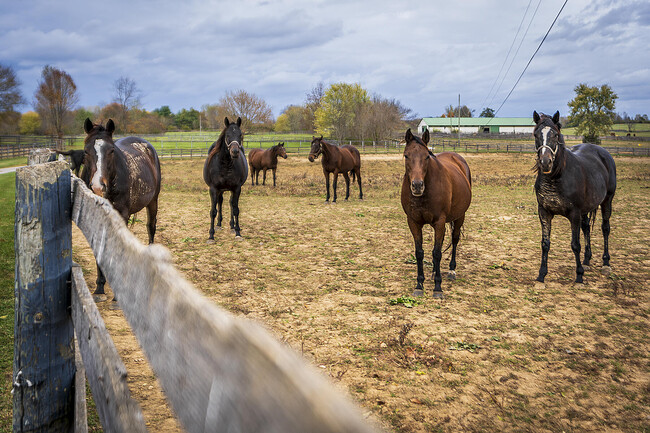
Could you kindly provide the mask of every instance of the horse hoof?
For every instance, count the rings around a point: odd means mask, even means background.
[[[107,300],[107,296],[104,294],[93,294],[93,298],[94,302],[103,302]]]
[[[447,276],[449,280],[453,280],[452,281],[456,279],[456,271],[454,270],[450,270]]]
[[[586,272],[591,270],[591,266],[589,265],[584,265],[583,263],[583,268],[585,272]]]
[[[115,299],[110,303],[112,304],[108,307],[109,309],[110,310],[120,310],[120,309],[119,305]]]
[[[412,295],[414,297],[422,297],[424,294],[423,290],[421,289],[415,289]]]
[[[603,266],[601,269],[601,273],[605,276],[609,276],[610,275],[612,271],[610,266]]]
[[[438,291],[434,290],[433,293],[433,298],[436,299],[444,299],[444,296],[442,291]]]
[[[234,237],[235,241],[242,241],[244,238],[240,235],[238,235]]]
[[[216,241],[212,238],[208,239],[206,243],[209,244],[214,244],[215,242]]]

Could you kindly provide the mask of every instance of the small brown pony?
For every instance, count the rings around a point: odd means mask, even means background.
[[[267,170],[271,169],[273,174],[273,186],[276,186],[276,172],[278,160],[278,155],[286,160],[287,156],[284,146],[284,141],[266,150],[260,149],[253,149],[249,151],[248,157],[251,175],[252,185],[259,185],[259,173],[261,169],[263,172],[263,185],[265,185],[266,174]]]
[[[360,168],[361,163],[359,151],[353,146],[349,145],[338,146],[324,141],[322,134],[320,138],[313,137],[310,152],[308,158],[310,162],[314,162],[315,158],[322,154],[323,156],[321,160],[326,183],[326,202],[329,202],[330,196],[330,186],[329,175],[333,172],[333,198],[332,202],[335,203],[337,198],[337,188],[338,174],[342,173],[346,182],[346,195],[345,200],[348,200],[350,193],[350,179],[349,174],[351,174],[353,182],[356,176],[359,188],[359,200],[363,199]]]
[[[417,284],[412,296],[422,296],[424,292],[424,281],[423,260],[424,256],[422,228],[426,224],[430,224],[435,230],[435,239],[433,253],[433,278],[435,283],[433,298],[442,298],[440,263],[442,256],[442,246],[445,234],[445,224],[450,222],[452,239],[452,255],[449,268],[449,278],[455,280],[456,252],[466,212],[471,202],[471,173],[466,161],[455,152],[445,152],[435,155],[428,149],[429,131],[425,131],[421,139],[413,135],[408,128],[405,137],[406,144],[404,152],[405,164],[405,174],[402,185],[401,198],[402,207],[406,214],[409,227],[414,239],[417,265]]]

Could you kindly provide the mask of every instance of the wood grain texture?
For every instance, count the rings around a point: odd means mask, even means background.
[[[127,383],[127,371],[112,341],[99,312],[86,285],[81,268],[75,264],[72,269],[72,316],[84,365],[99,417],[104,430],[112,432],[146,432],[144,417],[138,403],[131,398]]]
[[[373,430],[362,418],[357,409],[291,350],[282,345],[259,326],[247,320],[233,317],[201,295],[172,265],[170,251],[159,245],[144,246],[129,231],[120,217],[106,200],[92,194],[80,180],[74,178],[73,220],[85,235],[149,361],[183,427],[189,432],[369,432]]]
[[[70,305],[68,282],[71,266],[70,173],[66,162],[54,162],[20,168],[16,172],[15,242],[15,298],[13,432],[41,431],[62,432],[71,431],[73,426],[74,406],[74,375],[75,371],[73,329],[68,309]]]

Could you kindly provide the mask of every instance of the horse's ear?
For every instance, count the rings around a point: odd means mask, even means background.
[[[323,136],[322,133],[319,140],[321,140],[322,142],[323,138]]]
[[[115,130],[115,125],[112,119],[109,119],[106,125],[106,128],[105,128],[109,134],[110,135],[112,135]]]
[[[280,146],[284,147],[285,143],[283,142],[279,143]]]
[[[230,121],[229,121],[228,117],[225,117],[224,121],[225,127],[228,127],[230,125]]]
[[[560,114],[558,109],[554,115],[553,115],[552,119],[554,123],[559,125]]]
[[[533,113],[533,119],[536,124],[539,123],[540,119],[540,118],[539,114],[535,111]]]
[[[241,117],[239,117],[237,118],[237,122],[236,122],[238,127],[240,127],[242,123],[242,121]]]
[[[84,124],[84,131],[88,134],[92,130],[94,126],[92,122],[89,118],[86,118]]]
[[[413,135],[410,128],[408,128],[405,135],[405,140],[407,144],[411,141],[413,140]]]
[[[429,144],[428,143],[430,139],[430,136],[428,128],[427,128],[422,135],[421,139],[425,144]]]

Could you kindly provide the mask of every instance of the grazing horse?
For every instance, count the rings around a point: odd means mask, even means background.
[[[237,238],[241,238],[239,222],[239,199],[241,192],[241,187],[246,181],[248,174],[248,167],[243,147],[243,137],[240,127],[242,118],[238,118],[236,123],[231,123],[226,116],[225,121],[225,127],[216,141],[210,146],[204,166],[203,177],[210,189],[211,203],[209,241],[214,239],[214,220],[217,215],[217,227],[221,228],[222,218],[222,212],[223,194],[225,190],[231,191],[230,203],[231,211],[230,228],[234,230]]]
[[[137,137],[127,137],[114,141],[112,136],[115,129],[114,121],[110,118],[105,126],[94,124],[87,118],[84,124],[86,134],[83,179],[94,193],[108,199],[127,224],[130,215],[134,214],[146,207],[148,218],[147,225],[149,244],[153,243],[156,229],[158,201],[161,184],[161,171],[158,156],[153,146],[145,140]],[[105,276],[97,265],[97,286],[94,294],[104,294]]]
[[[315,158],[322,154],[322,165],[326,183],[326,202],[329,202],[330,196],[330,184],[329,175],[333,172],[333,198],[332,202],[335,203],[337,198],[337,188],[338,174],[342,173],[346,182],[346,195],[345,200],[348,200],[350,193],[350,179],[349,174],[351,174],[353,182],[356,176],[359,188],[359,200],[363,199],[360,168],[361,163],[359,151],[354,146],[348,145],[337,146],[326,142],[321,134],[321,138],[313,137],[311,144],[311,148],[308,158],[310,162],[314,162]]]
[[[56,153],[70,157],[71,162],[69,167],[74,171],[76,176],[79,177],[79,171],[84,162],[85,154],[85,150],[76,150],[64,151],[56,150]]]
[[[404,149],[405,171],[401,193],[401,204],[406,215],[409,228],[414,238],[417,267],[417,284],[412,296],[422,296],[424,292],[424,278],[423,261],[424,255],[422,229],[425,224],[430,224],[435,230],[435,239],[433,253],[433,278],[435,283],[433,298],[442,298],[440,262],[442,257],[442,247],[445,234],[445,226],[448,222],[451,226],[452,246],[452,255],[449,267],[449,278],[455,280],[456,252],[466,212],[471,202],[471,173],[466,161],[459,154],[452,152],[445,152],[435,155],[427,147],[430,137],[427,129],[421,139],[413,135],[408,128],[405,137],[406,144]]]
[[[263,185],[265,185],[266,173],[268,169],[271,169],[273,174],[273,186],[276,186],[276,172],[278,160],[278,155],[286,160],[287,156],[284,146],[284,141],[266,150],[258,149],[253,149],[249,151],[248,157],[250,168],[252,185],[259,184],[258,178],[260,170],[263,170]]]
[[[602,231],[604,239],[603,266],[609,266],[608,238],[610,231],[610,219],[613,199],[616,188],[616,169],[614,161],[610,154],[600,146],[586,143],[576,145],[569,149],[565,145],[563,136],[560,131],[559,112],[554,113],[553,117],[533,112],[533,118],[535,122],[534,135],[537,158],[536,162],[537,176],[535,187],[538,205],[538,213],[542,230],[542,253],[541,264],[537,281],[543,282],[548,270],[547,266],[548,252],[550,248],[551,221],[555,215],[561,215],[569,219],[571,223],[572,237],[571,246],[576,262],[576,283],[583,283],[584,265],[589,265],[592,255],[590,241],[590,233],[599,205],[602,213]],[[585,238],[585,251],[583,265],[580,261],[580,232],[581,228]]]

